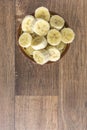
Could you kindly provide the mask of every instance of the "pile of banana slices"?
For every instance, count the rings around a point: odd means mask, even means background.
[[[50,61],[53,62],[58,61],[61,57],[61,55],[65,49],[67,45],[73,41],[75,37],[75,34],[71,28],[66,28],[65,26],[65,22],[63,18],[58,15],[54,15],[50,14],[49,10],[45,7],[40,7],[35,10],[35,14],[34,16],[30,15],[26,16],[23,20],[21,26],[22,32],[19,38],[19,44],[23,51],[30,57],[38,64],[42,65]]]

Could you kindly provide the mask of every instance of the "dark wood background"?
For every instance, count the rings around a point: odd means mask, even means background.
[[[87,1],[85,0],[43,0],[0,0],[0,59],[0,130],[87,130],[87,12]],[[30,14],[39,6],[45,6],[50,10],[56,12],[62,16],[68,23],[71,28],[75,31],[76,35],[75,41],[71,45],[69,50],[65,56],[57,63],[43,66],[36,65],[32,63],[22,54],[17,45],[17,31],[21,20],[25,15]]]

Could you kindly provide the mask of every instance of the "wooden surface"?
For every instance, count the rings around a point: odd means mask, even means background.
[[[15,116],[16,121],[15,122],[15,126],[16,130],[26,130],[24,129],[31,130],[58,130],[58,115],[57,117],[58,113],[58,101],[57,96],[41,96],[43,97],[39,96],[29,96],[31,97],[27,96],[21,97],[22,96],[17,96],[16,99],[16,107],[15,112],[16,118]]]
[[[7,2],[7,0],[0,0],[0,130],[14,130],[14,101],[15,79],[15,4],[14,0],[11,0]]]
[[[87,13],[86,15],[87,9],[87,1],[85,0],[47,0],[1,0],[0,3],[0,46],[0,104],[0,130],[87,130]],[[69,26],[75,31],[76,35],[75,41],[71,45],[69,50],[65,56],[57,63],[43,66],[35,65],[32,63],[22,54],[17,45],[17,30],[20,24],[20,21],[25,15],[30,14],[39,6],[44,6],[51,10],[51,11],[58,12],[64,19],[68,21]]]

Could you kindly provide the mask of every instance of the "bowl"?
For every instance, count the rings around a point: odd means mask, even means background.
[[[37,64],[33,59],[33,58],[27,55],[24,51],[22,47],[17,43],[18,46],[21,51],[29,60],[35,64]],[[21,24],[21,22],[17,30],[17,42],[19,38],[22,33]],[[61,60],[61,59],[67,52],[70,46],[70,44],[67,44],[67,45],[64,50],[63,53],[62,53],[60,58],[57,62],[56,60],[57,63],[59,60]],[[57,15],[62,16],[57,13],[50,11],[51,17],[53,15]],[[65,21],[65,23],[64,27],[69,27],[68,23]],[[55,63],[55,62],[50,61],[45,64]],[[31,13],[33,14],[29,14],[32,15],[34,16],[34,13]]]

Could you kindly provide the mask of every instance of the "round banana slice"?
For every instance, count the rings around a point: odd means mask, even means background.
[[[74,38],[75,38],[75,34],[72,29],[68,28],[65,28],[61,30],[62,40],[64,43],[68,44],[72,42],[73,42]]]
[[[26,55],[31,56],[32,56],[34,51],[36,51],[30,46],[27,48],[23,48],[23,52],[24,51]]]
[[[24,33],[20,35],[22,36],[19,37],[19,44],[21,47],[25,47],[26,48],[30,46],[32,41],[32,36],[28,33]]]
[[[49,54],[47,50],[43,49],[44,50],[34,51],[33,53],[33,57],[36,62],[37,63],[41,65],[42,65],[48,62],[49,60]]]
[[[32,27],[35,21],[35,18],[31,15],[29,15],[25,17],[22,22],[22,30],[25,32],[33,33],[33,31]]]
[[[49,10],[45,7],[40,7],[36,9],[35,12],[35,17],[37,18],[41,18],[47,21],[49,21],[50,17],[50,15]]]
[[[48,32],[47,39],[47,40],[50,45],[54,46],[58,45],[61,41],[61,34],[58,30],[54,29],[52,29]]]
[[[66,43],[60,42],[60,44],[56,46],[56,47],[59,51],[64,49],[67,45],[65,44]]]
[[[33,27],[33,31],[40,36],[45,36],[48,32],[50,28],[50,26],[48,22],[42,19],[37,19],[37,20],[34,25]]]
[[[47,48],[47,49],[49,53],[50,57],[49,60],[51,61],[55,61],[59,60],[61,55],[59,50],[55,47],[51,46],[50,46],[48,47]]]
[[[65,22],[63,18],[58,15],[53,15],[50,20],[50,22],[51,26],[59,30],[62,28],[63,28]]]
[[[47,45],[47,40],[43,37],[37,36],[39,37],[37,37],[32,40],[32,44],[31,45],[33,49],[37,50],[44,49]]]

